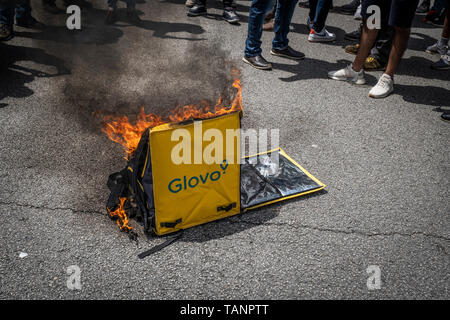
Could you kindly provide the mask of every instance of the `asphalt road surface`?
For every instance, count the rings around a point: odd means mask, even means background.
[[[273,33],[263,34],[263,54],[275,66],[272,71],[259,71],[241,63],[247,29],[249,1],[238,1],[238,12],[242,19],[241,26],[230,25],[220,19],[222,3],[208,0],[208,17],[188,18],[182,0],[161,1],[145,0],[137,4],[143,23],[138,27],[124,21],[125,11],[120,10],[120,21],[114,26],[103,26],[106,3],[99,1],[82,9],[82,31],[70,31],[65,28],[66,14],[54,16],[42,12],[40,1],[32,1],[35,16],[47,25],[47,30],[30,30],[17,27],[17,38],[0,45],[0,203],[1,221],[0,244],[0,299],[88,299],[97,298],[176,299],[243,298],[278,299],[329,298],[394,299],[450,299],[450,125],[440,120],[440,113],[450,107],[450,72],[433,72],[428,65],[439,58],[425,53],[424,48],[440,37],[440,29],[424,24],[416,17],[409,46],[396,77],[394,94],[383,100],[369,99],[368,92],[381,73],[368,74],[368,85],[360,87],[326,79],[327,71],[345,66],[353,58],[342,50],[349,42],[343,39],[344,33],[355,30],[358,24],[352,17],[331,12],[328,19],[329,30],[337,34],[337,41],[329,44],[309,44],[305,23],[308,10],[296,7],[289,44],[307,55],[305,60],[297,62],[271,56],[269,52]],[[146,239],[142,234],[136,244],[108,218],[104,208],[108,193],[106,181],[109,174],[125,167],[122,148],[105,137],[91,112],[98,111],[134,116],[142,105],[147,112],[162,113],[179,104],[215,98],[229,87],[229,65],[240,67],[242,75],[244,109],[243,128],[280,129],[280,147],[328,186],[325,192],[281,203],[248,213],[186,230],[182,239],[153,256],[140,260],[137,254],[165,240],[158,238]],[[68,290],[68,266],[77,265],[81,272],[81,290]],[[381,271],[381,289],[369,290],[367,267],[377,265]]]

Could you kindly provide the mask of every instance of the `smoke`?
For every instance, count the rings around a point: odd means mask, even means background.
[[[90,130],[99,130],[98,120],[92,114],[100,111],[104,114],[126,115],[133,118],[143,106],[146,112],[164,116],[177,106],[193,103],[199,103],[204,99],[214,104],[221,95],[226,102],[233,98],[232,77],[233,62],[229,60],[229,53],[218,44],[204,38],[205,31],[196,20],[181,22],[176,17],[168,21],[162,20],[171,16],[166,12],[184,12],[184,2],[171,3],[148,0],[146,4],[137,5],[146,12],[140,12],[142,23],[137,26],[126,22],[124,9],[118,11],[119,19],[116,25],[108,26],[103,23],[106,15],[105,4],[99,1],[93,1],[92,7],[82,8],[82,31],[70,31],[65,28],[65,16],[53,18],[52,25],[34,37],[38,46],[62,59],[72,74],[66,76],[59,93],[63,95],[64,106],[61,107],[64,112],[76,113],[78,120]]]

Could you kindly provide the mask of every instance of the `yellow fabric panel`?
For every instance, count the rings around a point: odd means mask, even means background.
[[[236,130],[240,128],[240,113],[237,112],[210,119],[202,120],[202,135],[209,129],[217,129],[223,134],[223,162],[210,164],[193,164],[195,151],[202,153],[212,142],[203,140],[200,147],[194,143],[194,123],[185,124],[165,125],[154,128],[150,131],[150,150],[152,166],[155,208],[155,232],[160,235],[169,233],[236,214],[240,212],[240,165],[238,160],[240,156],[240,139],[239,134],[233,144],[233,154],[227,154],[226,129]],[[175,129],[185,129],[191,134],[190,149],[192,164],[175,164],[172,160],[171,154],[173,149],[180,141],[172,141],[172,134]],[[181,221],[173,228],[161,227],[161,223],[178,221],[181,217]],[[227,211],[218,211],[218,207],[227,206],[235,202],[235,207]]]

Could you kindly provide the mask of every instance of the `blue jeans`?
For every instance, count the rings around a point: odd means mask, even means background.
[[[13,25],[14,23],[14,15],[17,19],[28,18],[31,16],[31,11],[30,0],[2,0],[0,3],[0,24]]]
[[[313,30],[317,32],[321,32],[325,26],[325,24],[332,2],[332,0],[310,0],[309,3],[310,7],[309,16],[311,22],[312,20],[313,24]]]
[[[127,8],[130,9],[134,9],[136,4],[136,1],[134,0],[126,0]],[[117,0],[107,0],[108,7],[115,9],[117,8]]]
[[[264,16],[272,7],[274,0],[253,0],[249,11],[248,34],[245,46],[245,57],[253,57],[261,54],[262,51],[261,46],[262,26],[264,22]],[[288,41],[287,36],[289,32],[289,28],[296,4],[298,0],[278,0],[274,22],[274,30],[275,36],[272,42],[272,47],[275,49],[285,49],[288,45]]]

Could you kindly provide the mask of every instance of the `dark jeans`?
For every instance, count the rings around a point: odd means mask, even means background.
[[[0,24],[13,25],[14,23],[14,16],[19,19],[27,18],[31,16],[31,11],[30,0],[0,0]]]
[[[134,0],[126,0],[127,8],[130,9],[134,9],[136,4],[136,1]],[[115,9],[117,8],[117,0],[107,0],[108,7]]]
[[[232,6],[232,0],[223,0],[223,6],[224,8],[228,8]],[[199,4],[205,6],[206,6],[206,0],[196,0],[197,4]]]
[[[314,31],[319,32],[321,32],[325,26],[325,24],[332,2],[332,0],[310,0],[309,2],[310,8],[309,15],[310,21],[314,22],[313,23],[313,27]]]
[[[267,11],[271,9],[274,0],[253,0],[249,11],[248,32],[245,49],[245,57],[251,57],[260,55],[262,51],[261,46],[262,26],[264,21],[264,17]],[[288,45],[288,41],[287,36],[289,32],[289,28],[296,4],[298,0],[278,0],[278,2],[274,22],[274,30],[275,36],[272,42],[272,47],[275,49],[285,49]]]

